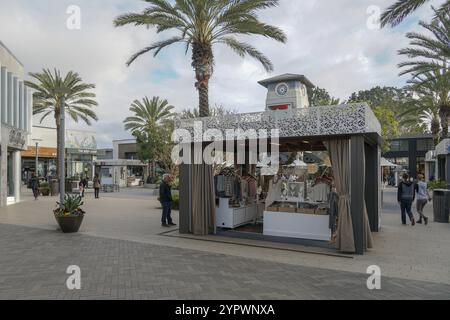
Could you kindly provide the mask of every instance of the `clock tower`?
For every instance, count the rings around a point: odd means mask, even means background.
[[[301,108],[309,108],[308,92],[307,94],[309,88],[313,88],[314,86],[305,76],[296,74],[285,74],[280,76],[275,77],[260,81],[259,84],[267,88],[268,90],[266,102],[266,110],[276,111],[277,110],[287,110]]]

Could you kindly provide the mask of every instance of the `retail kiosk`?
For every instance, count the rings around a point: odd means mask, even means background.
[[[379,228],[380,196],[380,124],[368,105],[364,103],[317,107],[309,107],[307,91],[314,86],[305,76],[293,74],[287,74],[258,82],[268,90],[265,112],[237,114],[177,121],[177,127],[190,133],[190,139],[182,141],[193,150],[196,143],[203,150],[213,141],[224,145],[234,144],[234,156],[221,158],[230,162],[218,162],[212,165],[181,164],[180,169],[180,233],[208,234],[216,232],[219,228],[243,230],[247,232],[256,232],[269,236],[326,241],[334,241],[337,236],[337,250],[359,254],[371,247],[371,232],[377,232]],[[257,136],[228,137],[227,132],[232,129],[247,132],[258,132]],[[253,141],[263,138],[259,132],[270,132],[266,137],[268,149],[264,150]],[[203,133],[211,129],[224,135],[221,141]],[[236,159],[240,147],[245,150],[245,162]],[[272,167],[273,154],[279,154],[279,165]],[[250,160],[256,154],[259,161],[256,165]],[[278,129],[278,136],[273,135],[274,129]]]

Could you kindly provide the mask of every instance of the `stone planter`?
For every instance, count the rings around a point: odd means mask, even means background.
[[[85,215],[79,215],[59,216],[55,215],[56,221],[57,219],[58,224],[61,229],[63,233],[74,233],[78,232],[83,220],[84,216]]]

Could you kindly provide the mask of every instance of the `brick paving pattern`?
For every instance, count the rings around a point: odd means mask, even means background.
[[[382,278],[382,290],[369,291],[366,286],[367,275],[348,272],[306,267],[177,248],[112,239],[100,238],[81,234],[65,235],[59,232],[12,225],[0,224],[0,299],[185,299],[366,299],[450,299],[450,285],[393,278]],[[65,283],[68,276],[65,272],[69,265],[78,265],[81,269],[82,290],[67,290]]]

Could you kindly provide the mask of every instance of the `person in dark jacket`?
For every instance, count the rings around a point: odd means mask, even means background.
[[[160,185],[159,195],[159,199],[161,203],[162,207],[162,226],[164,227],[177,226],[173,223],[171,215],[172,197],[170,184],[173,178],[168,174],[163,175],[163,180]]]
[[[416,225],[415,224],[415,220],[411,209],[413,203],[415,199],[415,186],[413,182],[411,182],[409,175],[405,173],[403,176],[403,181],[398,185],[397,199],[401,209],[401,214],[402,224],[406,226],[406,214],[408,214],[412,226]]]
[[[32,173],[32,175],[30,179],[30,183],[29,183],[33,193],[35,200],[37,200],[39,195],[39,180],[36,176],[35,173]]]

